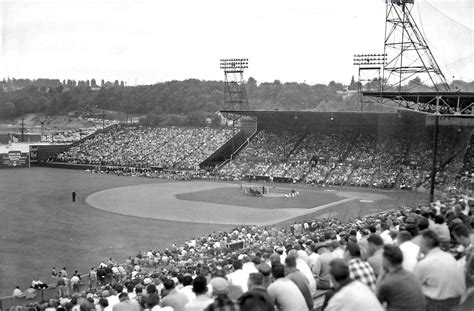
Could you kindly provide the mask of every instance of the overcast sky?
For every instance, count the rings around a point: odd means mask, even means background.
[[[0,77],[31,78],[87,79],[124,80],[129,85],[193,78],[209,80],[223,80],[223,73],[219,68],[219,58],[249,57],[249,68],[245,73],[246,78],[253,76],[258,82],[275,80],[314,83],[327,83],[332,80],[348,83],[356,70],[352,64],[353,53],[383,53],[385,10],[385,0],[324,0],[244,0],[238,1],[210,0],[1,0],[1,40]],[[474,5],[472,0],[419,0],[416,5],[415,17],[421,19],[420,25],[448,79],[461,78],[470,81],[474,80]]]

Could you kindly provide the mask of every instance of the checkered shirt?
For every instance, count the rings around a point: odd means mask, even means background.
[[[365,284],[373,291],[375,291],[376,282],[376,278],[373,270],[371,266],[368,262],[363,261],[359,258],[349,260],[349,265],[348,263],[350,274],[350,278],[357,280]]]

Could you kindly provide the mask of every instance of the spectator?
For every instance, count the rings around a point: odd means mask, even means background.
[[[359,246],[355,243],[350,242],[347,246],[344,254],[344,258],[348,265],[350,273],[350,278],[361,282],[368,286],[374,292],[376,283],[376,278],[373,270],[371,265],[367,262],[360,259],[360,255],[361,255]]]
[[[193,280],[191,275],[189,274],[183,276],[182,285],[183,283],[183,288],[180,289],[179,292],[184,294],[188,299],[188,302],[191,302],[195,300],[196,299],[196,295],[193,291],[193,285],[192,287]]]
[[[414,272],[420,283],[423,293],[426,297],[428,310],[450,310],[454,308],[459,304],[461,297],[465,291],[465,283],[464,276],[456,261],[453,256],[443,251],[439,248],[440,242],[436,233],[431,230],[426,230],[422,235],[420,250],[424,257],[416,266]]]
[[[233,271],[233,272],[227,275],[227,278],[230,284],[241,287],[243,293],[249,289],[247,288],[248,276],[249,274],[242,270],[242,263],[240,260],[236,259],[232,261]]]
[[[160,303],[161,308],[162,307],[166,307],[167,306],[172,307],[174,311],[183,311],[185,310],[184,306],[189,302],[189,300],[185,294],[177,291],[175,287],[175,282],[171,279],[167,279],[164,283],[164,288],[167,290],[168,294],[164,297]]]
[[[373,310],[371,311],[383,310],[383,308],[372,291],[364,284],[358,281],[351,280],[348,264],[343,259],[335,258],[330,263],[330,272],[332,281],[336,291],[329,301],[327,306],[326,311],[345,310]]]
[[[377,285],[376,294],[381,303],[387,303],[387,311],[396,310],[406,310],[421,311],[425,310],[425,304],[426,304],[420,284],[413,273],[406,270],[402,267],[403,260],[403,256],[402,252],[398,246],[390,245],[385,245],[383,253],[383,269]]]
[[[15,286],[17,287],[13,290],[13,297],[17,298],[21,298],[25,296],[25,294],[21,291],[19,286]]]
[[[241,311],[253,311],[257,310],[266,311],[274,311],[274,303],[273,299],[269,294],[266,289],[263,285],[263,275],[259,273],[252,273],[249,275],[248,288],[250,289],[239,298],[239,303]]]
[[[419,251],[420,247],[411,241],[412,235],[407,231],[403,230],[398,233],[397,239],[397,243],[401,250],[403,254],[403,261],[402,265],[405,270],[413,272],[418,260]]]
[[[384,244],[382,239],[379,235],[375,234],[373,234],[367,239],[368,243],[368,253],[369,257],[367,260],[370,264],[371,265],[376,276],[378,276],[382,268],[383,258],[383,246]]]
[[[330,268],[329,264],[334,257],[332,253],[328,249],[327,245],[321,243],[314,248],[318,252],[319,256],[316,262],[316,264],[313,270],[314,275],[317,279],[317,289],[330,289],[330,274],[329,272]]]
[[[120,302],[119,303],[114,305],[112,309],[114,311],[137,311],[141,310],[139,305],[136,301],[132,300],[130,300],[128,294],[126,293],[120,293],[118,296]]]
[[[272,274],[275,281],[268,286],[268,292],[275,302],[275,304],[280,311],[302,311],[309,310],[304,297],[294,282],[285,277],[285,269],[283,265],[279,264],[274,264],[276,265],[272,265]]]
[[[185,306],[185,311],[200,311],[204,309],[214,301],[206,296],[207,290],[207,281],[205,277],[201,276],[197,276],[192,283],[192,289],[196,297],[194,301],[188,302]]]
[[[296,267],[307,279],[309,283],[309,287],[311,295],[314,295],[316,292],[316,281],[311,270],[310,269],[307,263],[304,259],[300,257],[298,252],[295,250],[290,250],[288,254],[288,256],[294,256],[296,259]]]
[[[294,255],[290,255],[285,258],[286,268],[286,278],[287,278],[295,283],[305,299],[308,309],[311,310],[313,309],[313,300],[311,295],[309,282],[306,277],[302,272],[297,269],[296,265],[296,258]]]
[[[213,303],[209,304],[205,311],[233,310],[238,311],[240,310],[238,303],[228,297],[229,285],[228,281],[224,278],[220,277],[216,277],[211,280],[212,292],[215,298]]]

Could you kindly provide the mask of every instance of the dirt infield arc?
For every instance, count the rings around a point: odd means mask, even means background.
[[[234,184],[195,181],[191,182],[176,182],[127,186],[105,190],[91,194],[87,197],[86,202],[93,207],[110,212],[131,216],[153,219],[199,223],[244,225],[242,224],[268,225],[309,214],[350,201],[363,199],[368,200],[377,200],[385,196],[380,194],[348,192],[335,192],[340,200],[326,204],[309,208],[285,208],[265,209],[223,204],[183,200],[176,198],[176,195],[184,193],[217,189],[225,187],[234,188],[238,191],[238,185]],[[286,198],[277,198],[284,201]]]

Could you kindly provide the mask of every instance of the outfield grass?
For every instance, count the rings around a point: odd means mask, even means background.
[[[120,261],[140,250],[169,247],[173,242],[182,242],[195,236],[206,235],[215,230],[228,230],[233,226],[161,221],[120,215],[96,209],[86,204],[85,199],[87,195],[100,190],[129,185],[160,182],[160,180],[151,179],[92,174],[82,171],[40,168],[0,170],[0,233],[1,240],[0,255],[0,296],[10,295],[17,284],[23,289],[35,278],[39,277],[46,282],[50,282],[50,270],[52,266],[65,267],[72,273],[76,269],[85,274],[89,268],[110,257]],[[78,201],[72,204],[71,191],[77,191]]]

